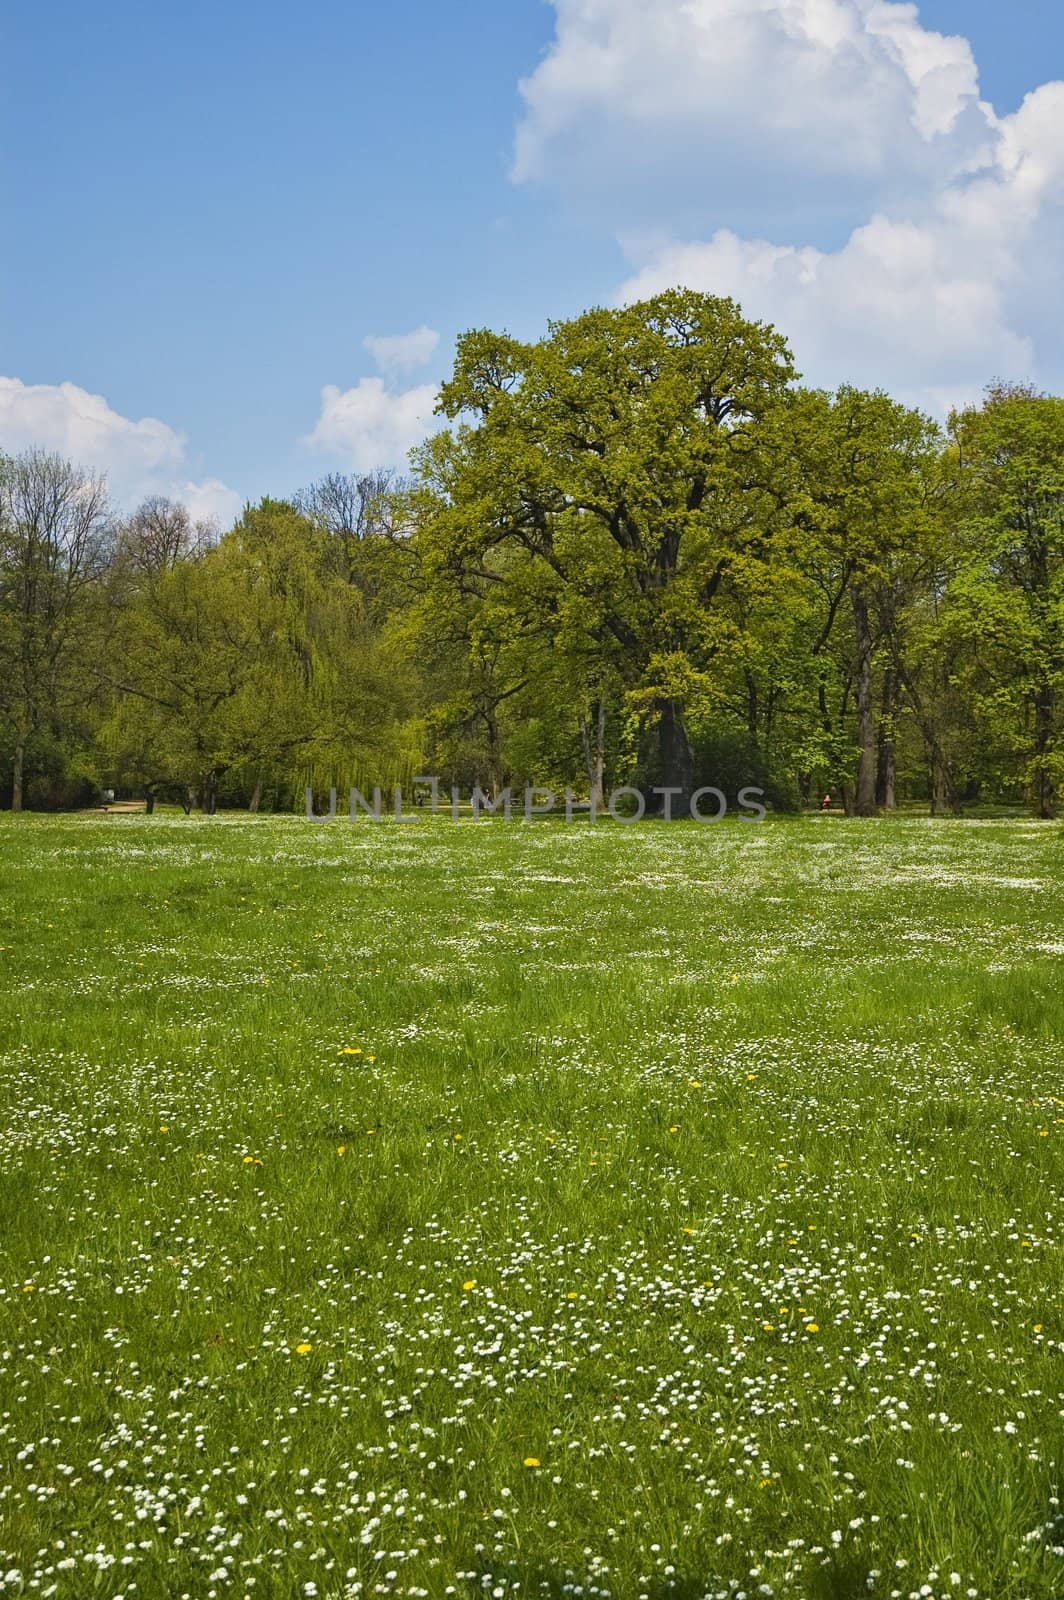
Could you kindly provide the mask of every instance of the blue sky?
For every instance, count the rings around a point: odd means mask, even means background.
[[[244,496],[287,492],[326,470],[396,455],[427,428],[432,395],[462,327],[488,324],[531,336],[548,318],[681,281],[726,293],[781,323],[812,380],[879,382],[934,410],[977,390],[999,371],[1062,383],[1055,308],[1063,256],[1064,98],[1043,88],[1064,75],[1064,9],[1038,0],[926,0],[917,8],[855,0],[519,0],[393,0],[392,5],[191,3],[167,8],[102,0],[96,8],[57,2],[22,7],[6,29],[3,116],[5,245],[0,265],[0,449],[39,440],[108,470],[121,500],[160,488],[224,519]],[[379,364],[364,339],[434,329]],[[1043,98],[1010,123],[1034,89]]]

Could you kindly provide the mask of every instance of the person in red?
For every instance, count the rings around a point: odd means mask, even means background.
[[[826,794],[823,798],[820,809],[823,811],[829,810],[831,806],[831,798],[830,794]]]

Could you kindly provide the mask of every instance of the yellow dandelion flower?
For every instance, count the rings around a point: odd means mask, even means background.
[[[312,1344],[308,1342],[304,1342],[299,1344],[295,1347],[296,1353],[302,1355],[306,1355],[312,1352],[313,1348]]]
[[[527,1468],[538,1468],[540,1465],[540,1459],[530,1456],[524,1459],[523,1465]]]
[[[468,1292],[472,1290],[476,1287],[476,1279],[470,1279],[463,1282],[462,1288],[464,1292]]]
[[[337,1154],[341,1156],[345,1154],[347,1148],[345,1144],[341,1144],[336,1147]]]

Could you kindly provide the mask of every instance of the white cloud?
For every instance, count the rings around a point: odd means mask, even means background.
[[[183,503],[187,508],[194,522],[210,522],[225,530],[232,526],[243,510],[244,500],[242,496],[217,479],[209,479],[199,483],[188,481],[172,489],[171,497]]]
[[[705,242],[678,242],[659,247],[625,285],[619,298],[630,302],[675,284],[736,297],[748,313],[774,322],[789,336],[805,376],[824,384],[844,380],[887,387],[938,410],[958,399],[975,398],[992,376],[1030,377],[1053,365],[1055,290],[1038,283],[1045,261],[1043,234],[1059,226],[1064,188],[1064,85],[1049,85],[1031,95],[1019,112],[1002,122],[993,166],[977,176],[945,186],[935,195],[928,214],[917,220],[874,215],[834,251],[743,238],[721,229]]]
[[[103,397],[88,392],[71,383],[28,385],[13,377],[0,377],[0,446],[11,452],[38,445],[61,453],[80,463],[124,477],[135,477],[179,466],[184,456],[184,439],[165,423],[150,417],[135,422],[113,411]]]
[[[386,336],[368,336],[363,340],[364,347],[371,353],[378,368],[387,377],[394,377],[424,366],[430,361],[440,342],[440,334],[427,326],[423,325],[407,334]]]
[[[433,415],[437,397],[436,386],[428,384],[397,392],[389,390],[381,378],[368,376],[346,391],[329,384],[321,390],[321,410],[317,424],[304,443],[342,459],[355,471],[368,471],[378,467],[403,466],[410,451],[440,425]]]
[[[89,392],[72,383],[27,385],[17,378],[0,376],[0,450],[12,453],[35,447],[54,451],[94,471],[106,474],[115,503],[127,508],[148,494],[165,494],[188,505],[194,516],[213,516],[225,526],[241,505],[241,497],[216,479],[200,484],[182,479],[186,455],[186,439],[166,423],[151,417],[133,420],[113,410],[103,396]]]
[[[557,16],[555,43],[521,89],[527,110],[517,133],[514,174],[518,180],[540,178],[582,190],[619,188],[631,203],[641,179],[673,198],[677,177],[708,206],[760,174],[804,169],[806,176],[859,177],[891,189],[931,161],[948,166],[971,159],[987,129],[987,112],[979,107],[977,70],[968,41],[923,29],[915,6],[880,0],[552,0]]]
[[[925,29],[916,6],[883,0],[551,0],[557,14],[555,41],[522,89],[526,110],[516,137],[515,178],[548,182],[605,213],[634,267],[618,298],[628,301],[676,284],[734,296],[749,314],[775,321],[790,340],[808,381],[880,384],[937,410],[978,393],[993,375],[1064,382],[1064,347],[1056,313],[1064,251],[1064,84],[1046,84],[1004,119],[980,99],[976,66],[969,43]]]

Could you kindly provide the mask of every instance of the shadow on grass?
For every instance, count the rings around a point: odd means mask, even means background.
[[[856,1558],[848,1559],[842,1556],[836,1556],[829,1567],[820,1569],[811,1579],[810,1600],[867,1600],[868,1590],[868,1564]]]
[[[515,1584],[520,1583],[518,1594],[541,1597],[545,1600],[568,1600],[577,1585],[586,1593],[589,1581],[587,1574],[524,1565],[509,1564],[476,1570],[476,1576],[464,1579],[469,1595],[490,1592],[483,1580],[490,1578],[492,1587],[503,1586],[509,1593]],[[649,1600],[703,1600],[720,1586],[719,1580],[697,1579],[689,1575],[676,1574],[669,1578],[653,1579],[640,1587],[640,1592],[649,1596]],[[609,1579],[594,1580],[610,1589]]]
[[[500,1585],[509,1594],[515,1584],[521,1584],[518,1593],[553,1600],[571,1596],[578,1585],[587,1590],[588,1576],[569,1570],[511,1563],[477,1568],[474,1576],[466,1576],[465,1583],[468,1593],[481,1595]],[[867,1568],[858,1560],[847,1561],[837,1558],[830,1567],[821,1570],[811,1580],[808,1600],[867,1600]],[[727,1578],[719,1574],[698,1577],[677,1572],[670,1577],[655,1578],[640,1586],[640,1592],[653,1600],[704,1600],[729,1585]],[[606,1587],[610,1587],[608,1579],[602,1579]]]

